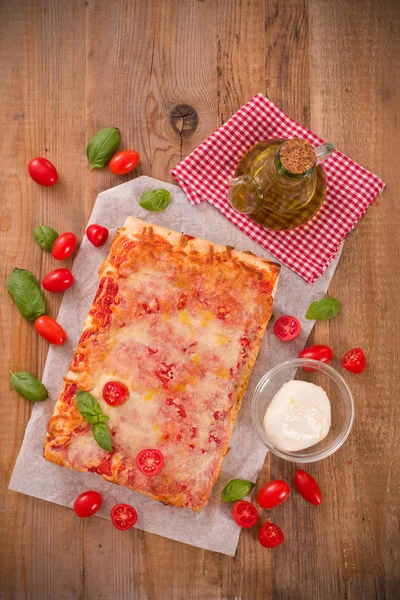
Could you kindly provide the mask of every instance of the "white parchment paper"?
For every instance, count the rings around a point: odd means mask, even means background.
[[[97,515],[108,519],[112,505],[123,502],[133,505],[138,513],[137,528],[198,547],[231,555],[236,551],[240,530],[231,517],[231,505],[220,502],[221,492],[226,483],[234,478],[244,478],[255,482],[265,459],[266,451],[251,424],[250,405],[253,391],[261,376],[276,363],[296,356],[304,346],[314,323],[303,318],[310,303],[324,296],[337,264],[339,253],[321,278],[311,286],[286,267],[282,266],[274,307],[274,317],[289,313],[299,318],[303,330],[296,340],[290,343],[281,342],[273,335],[271,324],[267,328],[230,443],[231,449],[223,463],[222,471],[206,508],[197,513],[185,508],[169,507],[130,490],[105,481],[99,475],[91,473],[84,474],[47,462],[42,456],[47,423],[60,390],[98,284],[97,271],[107,254],[113,234],[129,215],[133,215],[147,221],[217,243],[233,246],[240,250],[247,250],[266,258],[275,259],[231,223],[217,210],[206,202],[195,207],[188,202],[183,192],[176,186],[147,177],[140,177],[98,195],[89,223],[97,223],[107,226],[110,231],[109,241],[101,248],[94,248],[85,237],[78,252],[72,269],[76,282],[64,295],[58,318],[68,335],[67,343],[63,347],[50,346],[42,380],[49,392],[50,399],[34,406],[10,483],[10,489],[70,507],[78,494],[87,489],[99,490],[103,497],[103,504]],[[138,200],[143,192],[160,188],[168,189],[172,195],[171,205],[163,213],[151,213],[139,207]]]

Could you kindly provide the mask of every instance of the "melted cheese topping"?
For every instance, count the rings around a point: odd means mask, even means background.
[[[118,271],[102,279],[86,325],[95,326],[96,333],[79,345],[69,375],[78,386],[91,392],[109,418],[107,424],[112,436],[113,453],[103,452],[94,441],[90,428],[72,437],[59,452],[63,453],[62,463],[80,470],[95,470],[105,476],[162,500],[198,510],[206,503],[219,470],[233,427],[234,419],[231,415],[234,404],[244,393],[239,387],[250,356],[257,351],[261,336],[271,314],[272,298],[262,288],[260,281],[265,282],[257,269],[244,268],[238,261],[210,262],[197,254],[191,257],[163,243],[137,244],[130,248],[125,261],[120,261],[126,248],[117,236],[110,251],[109,263],[113,264],[113,256],[118,257]],[[137,453],[144,448],[159,448],[164,455],[164,465],[160,473],[152,478],[139,473],[135,462]],[[130,390],[128,400],[120,406],[109,406],[103,398],[103,386],[110,381],[120,381]]]

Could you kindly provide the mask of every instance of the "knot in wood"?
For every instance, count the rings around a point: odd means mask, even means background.
[[[188,104],[179,104],[172,109],[170,115],[170,122],[175,132],[182,138],[191,136],[197,128],[198,124],[198,115],[196,110]]]

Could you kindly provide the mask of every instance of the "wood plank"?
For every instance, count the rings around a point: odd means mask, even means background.
[[[7,486],[29,416],[30,404],[10,389],[8,368],[18,371],[28,370],[41,376],[48,344],[37,336],[32,326],[21,317],[11,302],[5,289],[5,279],[15,266],[32,270],[39,279],[56,265],[51,256],[40,250],[33,239],[32,230],[39,223],[49,224],[58,230],[82,231],[81,206],[83,173],[85,169],[79,149],[84,147],[83,123],[85,114],[85,2],[1,2],[0,60],[4,85],[0,88],[0,112],[2,116],[2,168],[0,177],[1,203],[0,231],[1,275],[0,302],[3,324],[1,373],[3,384],[1,400],[1,438],[4,442],[1,455],[2,485]],[[82,592],[82,562],[81,523],[74,519],[70,510],[9,491],[3,496],[1,513],[2,557],[0,590],[3,598],[78,598]],[[59,168],[60,182],[53,188],[41,188],[27,176],[27,165],[30,159],[39,155],[48,157]],[[55,295],[46,294],[49,313],[55,317],[60,299]],[[76,540],[66,553],[66,539]],[[63,556],[61,574],[57,557]]]

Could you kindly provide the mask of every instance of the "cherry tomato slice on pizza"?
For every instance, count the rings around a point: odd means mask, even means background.
[[[279,318],[274,325],[274,333],[280,340],[285,341],[292,341],[300,334],[301,328],[300,322],[294,317],[289,315],[286,315]]]
[[[106,402],[111,406],[116,406],[124,403],[127,399],[129,395],[129,391],[127,387],[123,384],[117,381],[110,381],[105,384],[103,388],[103,397]]]
[[[114,506],[111,511],[111,516],[112,522],[115,527],[120,530],[127,530],[134,526],[137,521],[137,513],[135,509],[131,506],[127,504],[122,503]]]
[[[147,476],[152,476],[157,474],[161,469],[164,463],[164,459],[161,451],[157,449],[144,449],[137,454],[136,461],[137,466],[141,473]]]
[[[364,353],[361,348],[353,348],[346,353],[342,359],[341,363],[344,368],[353,373],[359,374],[363,372],[366,366],[366,361]]]
[[[245,528],[249,528],[255,525],[258,520],[258,513],[256,508],[253,504],[245,500],[241,500],[236,502],[233,508],[232,514],[235,521],[240,527]]]
[[[262,546],[268,548],[273,548],[283,543],[284,539],[284,535],[281,529],[275,524],[270,522],[265,522],[262,526],[259,532],[259,541]]]
[[[74,511],[79,517],[84,518],[89,517],[95,514],[99,509],[102,503],[102,498],[99,492],[93,491],[86,491],[82,493],[75,499],[73,507]]]

